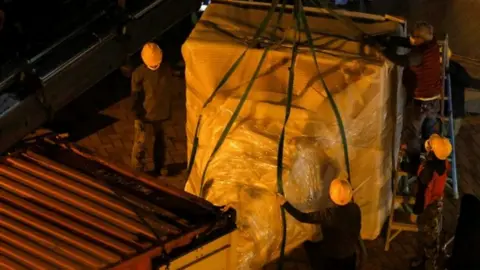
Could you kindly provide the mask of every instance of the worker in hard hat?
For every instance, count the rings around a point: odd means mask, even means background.
[[[136,116],[135,123],[134,140],[131,159],[132,167],[137,170],[147,172],[146,156],[149,150],[153,150],[153,171],[149,171],[155,175],[166,175],[167,173],[165,166],[166,150],[166,145],[163,125],[165,120],[169,119],[170,115],[171,94],[168,83],[170,72],[168,67],[163,62],[163,52],[156,43],[148,42],[144,46],[141,52],[141,56],[143,63],[133,72],[131,80],[131,86],[133,101],[133,110]]]
[[[331,183],[329,189],[329,197],[334,206],[321,211],[306,213],[301,212],[293,206],[280,194],[277,195],[277,200],[282,207],[291,215],[300,222],[315,224],[320,224],[323,236],[323,240],[317,243],[311,242],[305,242],[305,248],[313,269],[333,269],[344,270],[356,269],[357,249],[359,241],[361,225],[361,215],[360,208],[352,201],[353,193],[352,187],[348,181],[344,179],[334,179]]]
[[[440,48],[434,35],[434,27],[425,22],[417,22],[414,27],[412,34],[409,38],[397,37],[366,37],[365,40],[368,45],[376,45],[387,59],[398,65],[405,67],[403,80],[408,99],[404,122],[404,131],[402,135],[402,143],[410,160],[414,164],[413,168],[417,168],[420,161],[420,155],[422,143],[422,127],[426,128],[427,133],[432,134],[435,126],[424,127],[425,120],[433,120],[426,122],[434,124],[440,111],[440,103],[442,87],[442,69],[438,59],[440,58]],[[409,48],[410,52],[406,54],[398,54],[396,50],[400,47]],[[415,170],[410,173],[415,174]]]
[[[441,230],[444,191],[450,165],[447,159],[452,151],[452,146],[449,140],[434,133],[425,143],[425,147],[427,154],[426,158],[420,166],[418,170],[416,200],[411,218],[412,222],[416,222],[419,228],[420,235],[418,244],[419,256],[412,263],[412,267],[417,267],[424,264],[426,270],[431,270],[438,269],[438,260],[440,249],[439,238]]]

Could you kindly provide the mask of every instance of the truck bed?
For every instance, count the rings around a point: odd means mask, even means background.
[[[232,212],[223,213],[208,202],[177,189],[162,184],[146,175],[136,173],[98,158],[85,151],[58,139],[45,137],[26,142],[10,154],[2,157],[0,161],[0,231],[0,249],[2,254],[1,269],[150,269],[168,265],[171,258],[177,258],[235,230],[235,218]]]

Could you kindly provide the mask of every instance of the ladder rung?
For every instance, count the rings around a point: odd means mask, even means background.
[[[411,223],[393,222],[392,222],[390,226],[390,229],[393,230],[400,230],[414,232],[418,232],[418,228],[416,224]]]
[[[401,196],[397,195],[396,197],[395,195],[395,202],[398,203],[406,203],[412,205],[416,204],[415,203],[415,197],[410,197],[412,196],[406,197],[408,196]]]

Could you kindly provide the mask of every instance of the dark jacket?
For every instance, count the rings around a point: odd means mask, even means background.
[[[132,73],[131,86],[133,101],[133,110],[137,118],[137,119],[147,121],[160,121],[168,119],[170,116],[171,100],[171,92],[169,88],[170,71],[168,67],[165,63],[162,63],[158,70],[153,71],[149,69],[143,64],[140,66]]]
[[[304,213],[295,208],[288,202],[284,204],[285,210],[297,220],[304,223],[320,224],[322,230],[323,240],[320,242],[321,244],[322,253],[326,256],[339,259],[345,258],[355,254],[360,235],[361,225],[361,212],[359,207],[354,203],[350,203],[344,206],[336,206],[323,211],[308,213]]]
[[[471,83],[472,79],[466,70],[456,61],[450,60],[449,67],[449,71],[451,83],[453,118],[463,118],[465,115],[465,88],[471,87]],[[448,109],[448,106],[444,107]],[[445,93],[446,96],[448,93]]]
[[[418,170],[417,179],[417,191],[415,203],[413,210],[414,214],[419,215],[423,212],[426,207],[433,202],[443,197],[444,190],[447,178],[447,175],[449,167],[448,161],[438,159],[431,153],[428,158],[425,162],[421,164]]]

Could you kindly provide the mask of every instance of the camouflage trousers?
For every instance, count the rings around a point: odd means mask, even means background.
[[[153,157],[153,171],[158,174],[164,166],[166,154],[166,145],[163,126],[163,121],[156,121],[148,122],[139,120],[135,120],[134,125],[134,139],[131,157],[131,165],[135,170],[147,172],[147,153],[151,153]]]
[[[438,200],[431,203],[418,218],[417,224],[419,229],[420,236],[417,238],[418,242],[419,255],[425,259],[425,270],[438,270],[438,265],[440,253],[440,236],[442,228],[443,210],[443,200]]]

